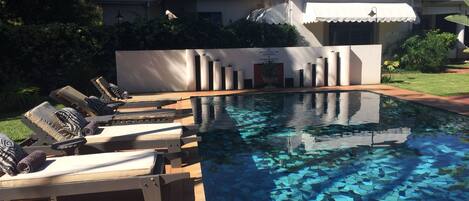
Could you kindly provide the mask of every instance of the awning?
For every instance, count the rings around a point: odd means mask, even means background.
[[[323,22],[394,22],[414,22],[417,18],[413,9],[408,3],[307,3],[304,18],[304,23]]]

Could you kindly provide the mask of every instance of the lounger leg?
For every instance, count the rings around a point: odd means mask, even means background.
[[[180,153],[182,151],[181,146],[182,145],[178,142],[179,143],[170,143],[168,147],[168,153]],[[177,157],[175,158],[171,158],[170,160],[171,166],[175,168],[180,167],[181,167],[182,163],[182,161],[181,157]]]
[[[152,177],[150,178],[145,178],[147,179],[141,181],[141,188],[144,196],[144,200],[147,201],[162,201],[161,184],[160,177]]]

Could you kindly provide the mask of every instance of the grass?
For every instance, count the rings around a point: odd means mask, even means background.
[[[402,73],[393,74],[393,78],[391,82],[386,84],[401,88],[440,96],[447,96],[464,95],[469,94],[469,74],[440,73],[431,73],[409,72],[400,72]]]
[[[22,114],[26,111],[21,111],[23,112],[18,112],[5,114],[1,114],[0,117],[0,133],[3,133],[16,142],[20,142],[30,137],[32,133],[32,131],[25,125],[21,122],[21,120]],[[59,105],[55,105],[56,108],[63,108],[64,106],[60,104]]]
[[[25,125],[21,122],[21,115],[16,113],[12,114],[8,114],[0,116],[0,133],[4,133],[5,134],[9,137],[16,142],[20,142],[26,139],[31,135],[32,131]]]

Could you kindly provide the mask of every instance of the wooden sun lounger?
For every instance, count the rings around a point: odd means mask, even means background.
[[[106,117],[97,117],[97,122],[104,123],[109,125],[120,124],[147,123],[150,122],[172,122],[176,117],[176,111],[173,109],[158,109],[158,110],[135,112],[115,112],[115,114],[110,115],[106,115]],[[68,107],[72,107],[78,110],[84,114],[90,116],[98,116],[98,112],[89,106],[85,99],[88,97],[81,93],[70,86],[67,86],[51,92],[50,95],[51,98],[63,104]]]
[[[0,177],[0,201],[4,201],[25,199],[48,198],[51,200],[56,200],[60,197],[81,195],[95,193],[101,193],[131,190],[141,190],[145,201],[175,200],[166,196],[162,189],[171,188],[171,191],[178,191],[183,192],[182,185],[171,185],[183,182],[190,182],[190,177],[189,173],[165,174],[164,159],[162,155],[152,151],[146,151],[119,152],[49,158],[40,170],[36,172],[27,174],[20,174],[16,176],[4,175]],[[173,189],[177,187],[182,189]]]
[[[165,149],[167,152],[176,155],[170,159],[172,167],[180,167],[182,162],[181,159],[182,145],[200,140],[195,134],[190,132],[179,123],[153,123],[151,124],[121,125],[115,126],[103,126],[99,127],[100,132],[92,136],[85,136],[86,144],[76,149],[72,146],[71,149],[65,150],[66,154],[73,154],[77,153],[84,154],[106,152],[135,149]],[[49,153],[57,153],[50,149],[49,145],[59,142],[67,141],[67,139],[57,131],[61,126],[58,119],[55,115],[57,109],[47,102],[44,102],[24,114],[22,119],[25,124],[33,130],[36,140],[31,148],[25,147],[25,149],[40,149]]]
[[[151,105],[155,103],[156,102],[161,102],[159,101],[166,102],[170,102],[179,101],[180,99],[181,98],[167,99],[163,99],[154,101],[130,102],[126,101],[128,100],[121,99],[118,97],[114,95],[110,89],[110,85],[109,83],[104,77],[100,76],[101,77],[94,78],[90,80],[92,83],[98,90],[101,94],[102,99],[103,99],[108,102],[112,102],[125,101],[127,105],[128,104],[145,105]],[[130,100],[133,97],[129,97]]]

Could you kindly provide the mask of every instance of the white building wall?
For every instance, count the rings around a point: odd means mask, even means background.
[[[379,24],[378,33],[378,43],[382,44],[383,48],[383,56],[389,58],[390,58],[394,55],[389,55],[397,48],[398,48],[403,44],[398,42],[401,40],[410,36],[408,35],[412,30],[412,23],[404,23],[395,22],[391,23],[381,23]]]
[[[188,89],[187,84],[187,79],[194,77],[187,74],[192,71],[186,67],[186,50],[160,50],[156,51],[116,51],[117,75],[118,84],[127,90],[132,93],[138,93],[164,91],[184,91]],[[351,46],[350,67],[350,80],[352,84],[376,84],[380,83],[381,45],[365,45],[363,46]],[[212,60],[219,60],[222,66],[232,65],[234,70],[243,70],[244,75],[244,79],[253,79],[253,66],[264,62],[264,58],[263,53],[268,49],[262,48],[239,48],[235,49],[199,49],[195,50],[197,55],[207,54]],[[306,63],[315,63],[318,56],[326,57],[328,52],[333,51],[340,51],[342,46],[330,46],[326,47],[298,47],[276,48],[269,48],[269,50],[277,53],[274,57],[276,62],[284,64],[284,78],[294,78],[299,69],[303,69]]]
[[[306,5],[306,1],[302,0],[292,0],[290,1],[291,11],[290,9],[292,21],[291,22],[293,26],[295,26],[300,35],[302,36],[305,42],[311,46],[321,46],[324,44],[320,41],[323,40],[323,36],[321,39],[321,35],[314,35],[325,31],[323,30],[319,29],[323,27],[318,27],[318,30],[313,32],[304,24],[303,23],[303,18],[305,10]]]
[[[197,12],[221,12],[223,24],[226,25],[240,19],[244,19],[254,10],[260,8],[269,8],[269,15],[275,19],[271,21],[267,20],[267,22],[291,24],[296,27],[301,36],[303,37],[304,41],[303,45],[317,46],[321,46],[321,39],[318,39],[303,23],[303,15],[305,4],[305,0],[291,0],[290,2],[283,0],[262,0],[258,1],[248,0],[227,0],[223,1],[217,0],[198,0],[196,7]]]
[[[239,19],[246,18],[250,13],[252,11],[258,8],[270,8],[269,14],[276,19],[271,22],[292,24],[296,28],[303,40],[301,44],[311,46],[323,46],[328,44],[328,23],[315,23],[303,24],[303,19],[307,1],[303,0],[292,0],[288,1],[280,0],[265,0],[261,1],[243,0],[228,0],[224,1],[212,0],[199,0],[197,3],[197,12],[222,12],[222,20],[225,25],[230,23],[230,21],[235,21]],[[385,48],[400,39],[399,36],[405,36],[406,33],[410,31],[412,27],[412,23],[380,23],[380,29],[378,33],[380,41]],[[400,0],[384,0],[378,2],[406,2],[412,5],[414,1]],[[323,0],[323,2],[355,2],[348,0]],[[375,1],[355,1],[358,2],[377,2]]]

